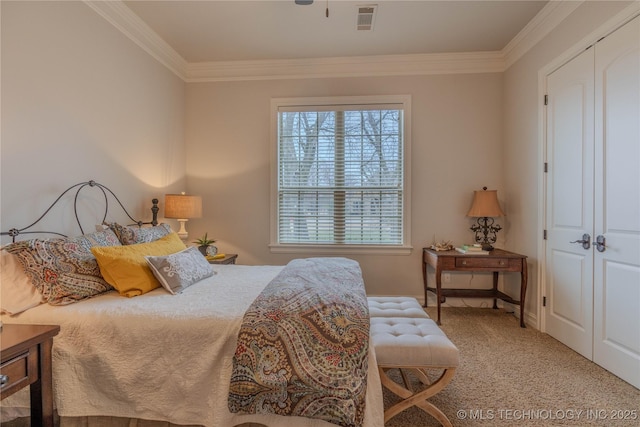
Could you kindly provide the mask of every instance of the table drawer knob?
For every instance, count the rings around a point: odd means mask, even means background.
[[[499,261],[499,265],[505,265],[505,261],[504,260],[500,260],[502,261]]]
[[[462,265],[467,265],[467,261],[465,260],[463,260],[462,263]]]
[[[10,376],[2,374],[4,375],[0,375],[0,387],[4,386],[9,383],[9,377]]]

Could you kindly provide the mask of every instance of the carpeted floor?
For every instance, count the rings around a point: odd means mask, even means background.
[[[459,349],[461,363],[452,382],[430,401],[443,410],[455,427],[470,426],[640,426],[640,391],[547,335],[530,328],[520,328],[518,320],[511,314],[504,311],[482,308],[442,308],[441,328]],[[410,408],[389,421],[385,427],[426,427],[439,425],[435,419],[417,408]],[[385,407],[398,398],[385,390]],[[435,313],[428,307],[428,314],[435,319]]]

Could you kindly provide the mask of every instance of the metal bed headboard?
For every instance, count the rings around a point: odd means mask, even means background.
[[[112,196],[122,209],[129,219],[133,220],[133,225],[141,226],[146,225],[150,225],[154,226],[158,224],[157,217],[159,211],[157,198],[152,199],[152,205],[151,209],[153,217],[151,221],[145,222],[133,218],[113,191],[107,187],[91,179],[90,181],[78,183],[70,187],[60,194],[56,199],[45,211],[40,217],[28,226],[20,228],[12,228],[8,231],[0,233],[0,236],[9,235],[14,243],[16,238],[19,234],[51,234],[68,237],[62,233],[51,231],[28,231],[44,218],[47,214],[60,200],[64,195],[76,188],[74,199],[74,214],[81,234],[85,234],[78,215],[78,198],[81,190],[87,187],[97,188],[102,192],[105,202],[105,209],[102,223],[106,220],[109,208],[109,200],[108,193]]]

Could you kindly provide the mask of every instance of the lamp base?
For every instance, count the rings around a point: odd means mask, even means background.
[[[188,220],[189,219],[177,219],[180,225],[180,228],[177,234],[186,245],[188,238],[188,233],[186,229],[186,225],[185,225]]]
[[[477,223],[472,225],[470,229],[475,233],[475,239],[476,243],[481,244],[484,251],[491,251],[495,248],[491,244],[496,242],[496,233],[501,230],[501,226],[494,223],[494,219],[489,217],[481,217],[477,219]]]

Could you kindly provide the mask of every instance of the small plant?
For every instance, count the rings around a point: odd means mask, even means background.
[[[205,235],[199,239],[198,239],[192,242],[200,246],[208,246],[216,242],[216,240],[214,239],[209,239],[208,237],[208,233],[205,233]]]

